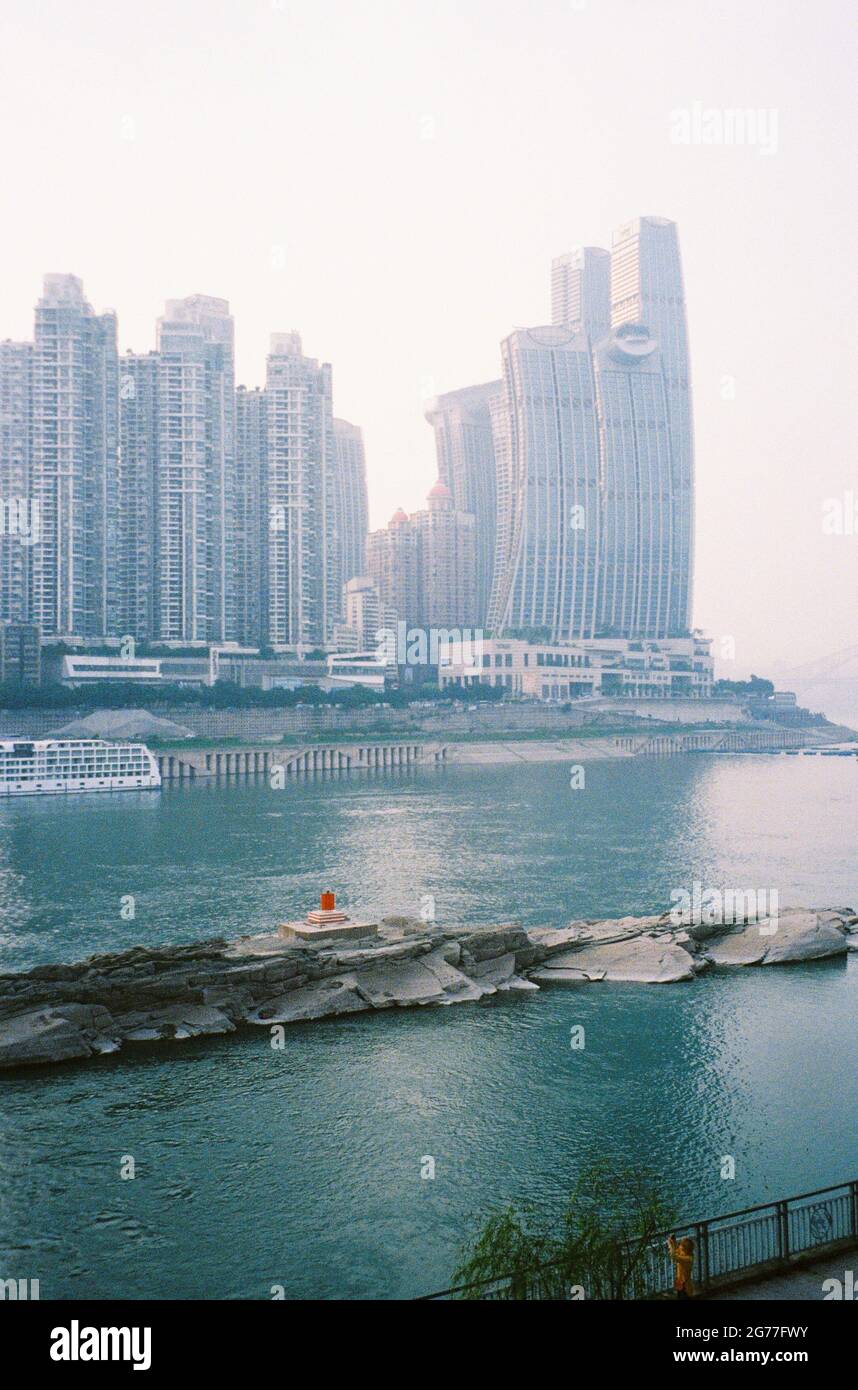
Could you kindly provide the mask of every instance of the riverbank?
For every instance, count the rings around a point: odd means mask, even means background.
[[[797,753],[822,748],[819,736],[796,730],[774,730],[754,725],[736,728],[717,727],[636,729],[607,733],[597,730],[572,731],[551,740],[532,732],[487,739],[465,735],[438,742],[407,743],[372,740],[355,743],[302,743],[290,740],[287,744],[192,741],[152,747],[162,779],[167,782],[206,779],[237,779],[263,775],[275,785],[285,785],[286,779],[310,774],[345,773],[448,765],[479,766],[565,762],[573,765],[690,753],[751,754]]]
[[[510,924],[444,928],[412,918],[389,917],[360,940],[303,942],[287,926],[273,933],[154,948],[139,945],[127,951],[0,976],[0,1069],[100,1057],[139,1043],[156,1043],[262,1028],[385,1009],[476,1002],[490,995],[600,982],[691,983],[702,971],[825,959],[858,948],[858,916],[850,909],[790,909],[763,921],[734,912],[731,925],[679,924],[670,914],[573,923],[558,929]]]

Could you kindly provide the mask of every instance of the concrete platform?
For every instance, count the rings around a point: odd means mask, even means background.
[[[278,931],[284,935],[293,935],[302,941],[317,943],[329,940],[351,940],[377,936],[379,923],[359,922],[350,919],[342,923],[311,924],[303,920],[279,924]]]

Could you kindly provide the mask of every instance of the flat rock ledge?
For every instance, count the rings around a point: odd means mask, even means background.
[[[41,966],[26,972],[0,975],[0,1069],[97,1057],[140,1044],[173,1041],[396,1007],[441,1006],[476,1001],[499,993],[532,991],[546,985],[573,986],[600,981],[663,983],[690,981],[704,970],[816,960],[858,949],[858,916],[850,908],[781,910],[776,921],[740,921],[730,926],[694,925],[677,929],[669,914],[607,921],[577,921],[564,928],[524,928],[517,924],[444,928],[403,917],[385,918],[376,938],[332,944],[308,944],[280,933],[162,947],[136,946],[122,953],[98,955],[73,964]]]

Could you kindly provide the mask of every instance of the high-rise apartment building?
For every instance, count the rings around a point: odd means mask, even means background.
[[[439,478],[450,489],[453,507],[459,512],[471,514],[474,518],[476,593],[471,621],[481,626],[488,620],[498,527],[497,480],[498,468],[492,426],[492,405],[502,395],[502,381],[496,381],[445,393],[431,401],[426,409],[426,419],[434,427]]]
[[[158,355],[157,530],[155,602],[155,633],[160,640],[203,643],[235,638],[235,620],[232,583],[232,538],[234,495],[234,373],[233,324],[227,300],[198,295],[169,302],[156,330]]]
[[[331,635],[342,601],[336,534],[335,483],[331,367],[304,356],[299,334],[272,334],[266,381],[266,419],[265,510],[268,518],[265,558],[265,610],[262,616],[263,641],[274,647],[315,648],[325,643]]]
[[[419,556],[417,536],[404,509],[398,508],[386,528],[370,532],[367,547],[368,571],[385,609],[394,614],[397,622],[404,622],[410,626],[419,625],[422,615],[422,601],[419,589]]]
[[[451,489],[440,479],[428,493],[426,510],[411,515],[409,525],[417,539],[418,590],[420,625],[428,629],[458,627],[477,628],[476,572],[475,517],[454,507]]]
[[[611,262],[609,251],[599,247],[579,247],[557,258],[552,262],[551,283],[552,323],[557,326],[583,328],[593,344],[608,333],[611,323],[610,268]]]
[[[348,580],[363,575],[366,565],[366,546],[368,531],[368,506],[366,468],[363,438],[361,428],[336,417],[333,421],[335,453],[335,527],[341,590]]]
[[[547,630],[555,639],[592,637],[597,625],[601,531],[599,434],[590,344],[584,329],[549,326],[514,331],[502,344],[504,375],[504,407],[495,414],[501,464],[499,491],[503,513],[489,625],[495,631]]]
[[[116,574],[118,459],[118,380],[115,314],[96,315],[84,297],[82,283],[76,276],[46,275],[43,294],[36,308],[32,379],[31,501],[39,517],[40,541],[32,547],[30,616],[45,637],[68,636],[88,638],[117,633],[118,617]]]
[[[267,611],[267,577],[265,563],[269,522],[266,507],[265,475],[267,440],[267,403],[265,391],[238,386],[236,393],[235,438],[235,484],[233,526],[233,582],[236,637],[240,642],[252,645],[262,641],[263,614]]]
[[[32,545],[38,541],[38,515],[33,513],[30,496],[32,408],[32,344],[8,341],[0,342],[0,621],[17,623],[26,622],[29,611],[29,574]]]
[[[369,572],[382,604],[397,621],[421,628],[479,627],[476,617],[476,552],[474,538],[474,517],[455,508],[449,487],[439,480],[428,493],[426,509],[408,516],[401,508],[393,516],[388,528],[370,533],[368,545]]]
[[[119,362],[120,441],[118,473],[117,564],[118,610],[118,634],[149,641],[154,635],[154,608],[157,547],[156,530],[157,517],[159,384],[159,357],[155,352],[144,354],[126,353]]]

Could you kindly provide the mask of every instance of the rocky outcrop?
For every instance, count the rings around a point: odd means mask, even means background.
[[[686,949],[668,940],[642,936],[614,943],[589,946],[585,945],[553,955],[543,966],[531,973],[531,978],[540,984],[560,983],[573,984],[602,980],[647,983],[668,983],[690,980],[702,966]]]
[[[574,922],[563,928],[524,928],[516,924],[445,929],[410,918],[384,918],[377,937],[333,943],[305,943],[287,933],[205,941],[182,946],[138,947],[66,965],[41,966],[24,973],[0,975],[0,1068],[87,1059],[130,1047],[385,1009],[475,1002],[500,993],[533,991],[544,985],[576,986],[601,981],[668,983],[691,981],[704,969],[807,961],[843,954],[858,944],[858,918],[849,908],[822,910],[783,910],[775,921],[687,929],[674,925],[670,915]]]

